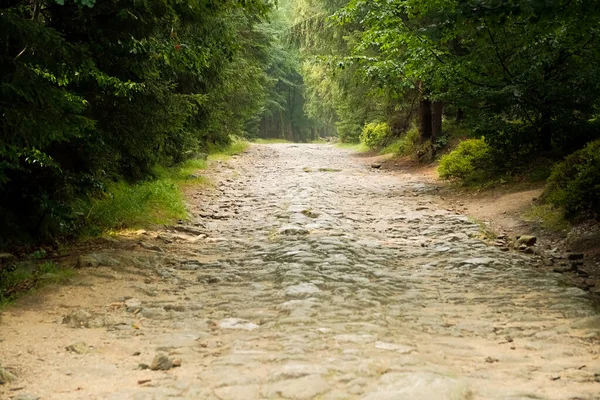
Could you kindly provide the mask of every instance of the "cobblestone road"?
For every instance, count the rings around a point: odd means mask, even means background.
[[[143,237],[145,247],[100,249],[89,255],[101,266],[82,270],[86,284],[62,288],[47,297],[45,305],[11,309],[3,318],[0,361],[20,372],[20,380],[0,392],[8,397],[26,393],[46,399],[365,399],[372,400],[565,399],[600,400],[600,317],[582,290],[561,284],[556,276],[539,272],[532,257],[486,245],[480,238],[479,227],[464,216],[442,208],[435,200],[434,188],[418,180],[371,169],[347,151],[324,145],[253,146],[245,155],[222,163],[213,174],[218,184],[214,191],[190,194],[193,222]],[[138,369],[160,352],[182,361],[181,367],[160,371]],[[66,351],[64,347],[77,341],[86,342],[82,355]]]

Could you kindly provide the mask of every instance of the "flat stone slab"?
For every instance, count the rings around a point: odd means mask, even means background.
[[[235,318],[228,318],[220,321],[217,325],[222,329],[226,329],[241,330],[252,331],[258,329],[259,325],[253,323],[246,320]]]
[[[453,378],[432,373],[423,372],[411,374],[389,373],[381,377],[379,381],[379,388],[364,396],[362,400],[472,400],[474,397],[466,382]]]
[[[301,283],[297,285],[290,286],[285,289],[285,293],[290,296],[308,295],[318,293],[322,291],[315,285],[311,283]]]

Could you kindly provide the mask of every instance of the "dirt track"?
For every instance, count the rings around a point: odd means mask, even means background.
[[[215,191],[190,193],[191,223],[110,243],[84,255],[83,261],[99,266],[82,268],[76,283],[21,302],[4,313],[0,326],[0,364],[18,373],[18,381],[0,387],[0,399],[26,394],[44,399],[335,399],[403,400],[532,399],[600,399],[600,317],[584,291],[560,283],[557,276],[537,271],[534,258],[483,244],[477,224],[438,205],[432,186],[409,175],[399,175],[371,169],[345,151],[326,145],[253,146],[247,154],[214,167]],[[164,371],[141,369],[161,352],[183,365]],[[64,347],[84,341],[79,354]]]

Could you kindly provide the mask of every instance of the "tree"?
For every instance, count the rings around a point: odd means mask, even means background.
[[[33,0],[6,0],[0,6],[0,162],[0,246],[3,238],[46,240],[74,230],[78,220],[70,205],[77,199],[102,191],[106,183],[117,179],[138,180],[148,178],[157,164],[174,165],[198,149],[229,143],[231,133],[242,135],[255,126],[264,107],[268,82],[264,67],[269,40],[257,28],[273,7],[267,0],[186,1],[172,0]]]

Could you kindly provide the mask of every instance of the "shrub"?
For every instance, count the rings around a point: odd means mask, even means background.
[[[441,179],[456,180],[464,184],[470,184],[483,182],[493,174],[493,165],[491,150],[483,138],[479,139],[471,139],[461,142],[455,150],[441,158],[438,170]]]
[[[380,151],[380,154],[391,154],[411,156],[418,159],[419,157],[417,153],[420,148],[420,140],[418,130],[417,128],[413,126],[401,137],[396,139],[390,143]]]
[[[336,127],[339,138],[342,143],[358,143],[360,140],[361,129],[361,125],[356,123],[353,121],[341,121],[336,123]]]
[[[374,123],[374,122],[365,125],[362,131],[361,138],[361,142],[371,148],[382,147],[387,142],[391,135],[391,131],[387,123]]]
[[[600,139],[590,143],[584,148],[570,155],[562,162],[555,166],[548,181],[544,196],[551,204],[564,208],[568,216],[572,217],[587,211],[592,211],[596,214],[600,214]]]

